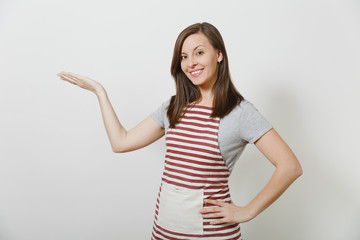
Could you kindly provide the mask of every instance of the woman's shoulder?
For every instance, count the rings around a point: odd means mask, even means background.
[[[246,99],[243,100],[239,103],[236,105],[235,106],[229,114],[235,115],[240,114],[245,110],[249,108],[253,107],[253,104],[249,101]]]
[[[232,109],[230,113],[226,115],[223,119],[227,122],[235,123],[239,123],[241,121],[246,121],[250,119],[253,119],[258,118],[261,114],[251,101],[244,99]]]
[[[164,110],[167,109],[167,108],[169,105],[172,97],[170,97],[166,99],[161,102],[160,108]]]

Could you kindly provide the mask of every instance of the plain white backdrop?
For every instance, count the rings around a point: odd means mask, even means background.
[[[251,101],[274,127],[293,150],[303,166],[304,173],[275,203],[253,220],[240,226],[245,240],[298,240],[303,239],[360,240],[360,177],[359,148],[360,15],[360,1],[351,0],[294,0],[212,1],[208,0],[154,1],[24,0],[0,0],[0,240],[89,240],[150,239],[156,198],[163,168],[164,138],[139,151],[122,154],[113,153],[106,134],[96,96],[90,92],[62,80],[55,75],[63,70],[90,77],[103,84],[122,124],[129,130],[146,117],[176,91],[170,72],[170,65],[174,43],[179,33],[190,24],[206,21],[216,26],[223,36],[228,53],[233,82],[244,97]],[[246,205],[264,186],[275,169],[254,145],[249,145],[237,163],[231,177],[231,190],[233,201],[239,205]]]

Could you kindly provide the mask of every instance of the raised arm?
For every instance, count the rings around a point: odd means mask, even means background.
[[[103,120],[108,137],[110,141],[113,152],[119,153],[132,151],[144,147],[161,138],[164,134],[164,129],[159,126],[150,116],[145,119],[132,129],[128,131],[122,126],[113,108],[105,90],[101,84],[87,77],[68,72],[62,72],[57,75],[62,79],[92,92],[97,96],[99,103]]]
[[[98,98],[104,123],[112,148],[113,152],[120,153],[127,152],[142,148],[152,143],[160,138],[164,135],[164,129],[162,128],[149,116],[132,129],[128,131],[123,127],[118,119],[116,114],[110,102],[106,93],[105,89],[101,88],[97,90],[96,94]]]

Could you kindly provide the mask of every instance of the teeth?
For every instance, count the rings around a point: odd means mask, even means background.
[[[195,74],[196,74],[200,72],[202,70],[198,70],[190,73]]]

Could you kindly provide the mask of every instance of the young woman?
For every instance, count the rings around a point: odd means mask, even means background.
[[[117,153],[132,151],[146,146],[166,135],[166,143],[165,166],[156,205],[152,239],[241,239],[239,224],[251,220],[273,203],[302,173],[302,169],[295,155],[270,124],[259,112],[252,103],[244,99],[235,88],[231,80],[227,55],[223,40],[218,30],[211,24],[205,22],[191,25],[181,32],[175,44],[171,68],[171,73],[176,83],[176,94],[162,104],[158,109],[132,129],[128,131],[123,128],[115,113],[104,89],[101,84],[87,77],[67,72],[57,74],[60,78],[95,93],[98,98],[105,126],[113,151]],[[258,195],[247,206],[237,206],[232,203],[229,191],[228,180],[235,163],[248,143],[253,143],[276,168],[270,180]]]

